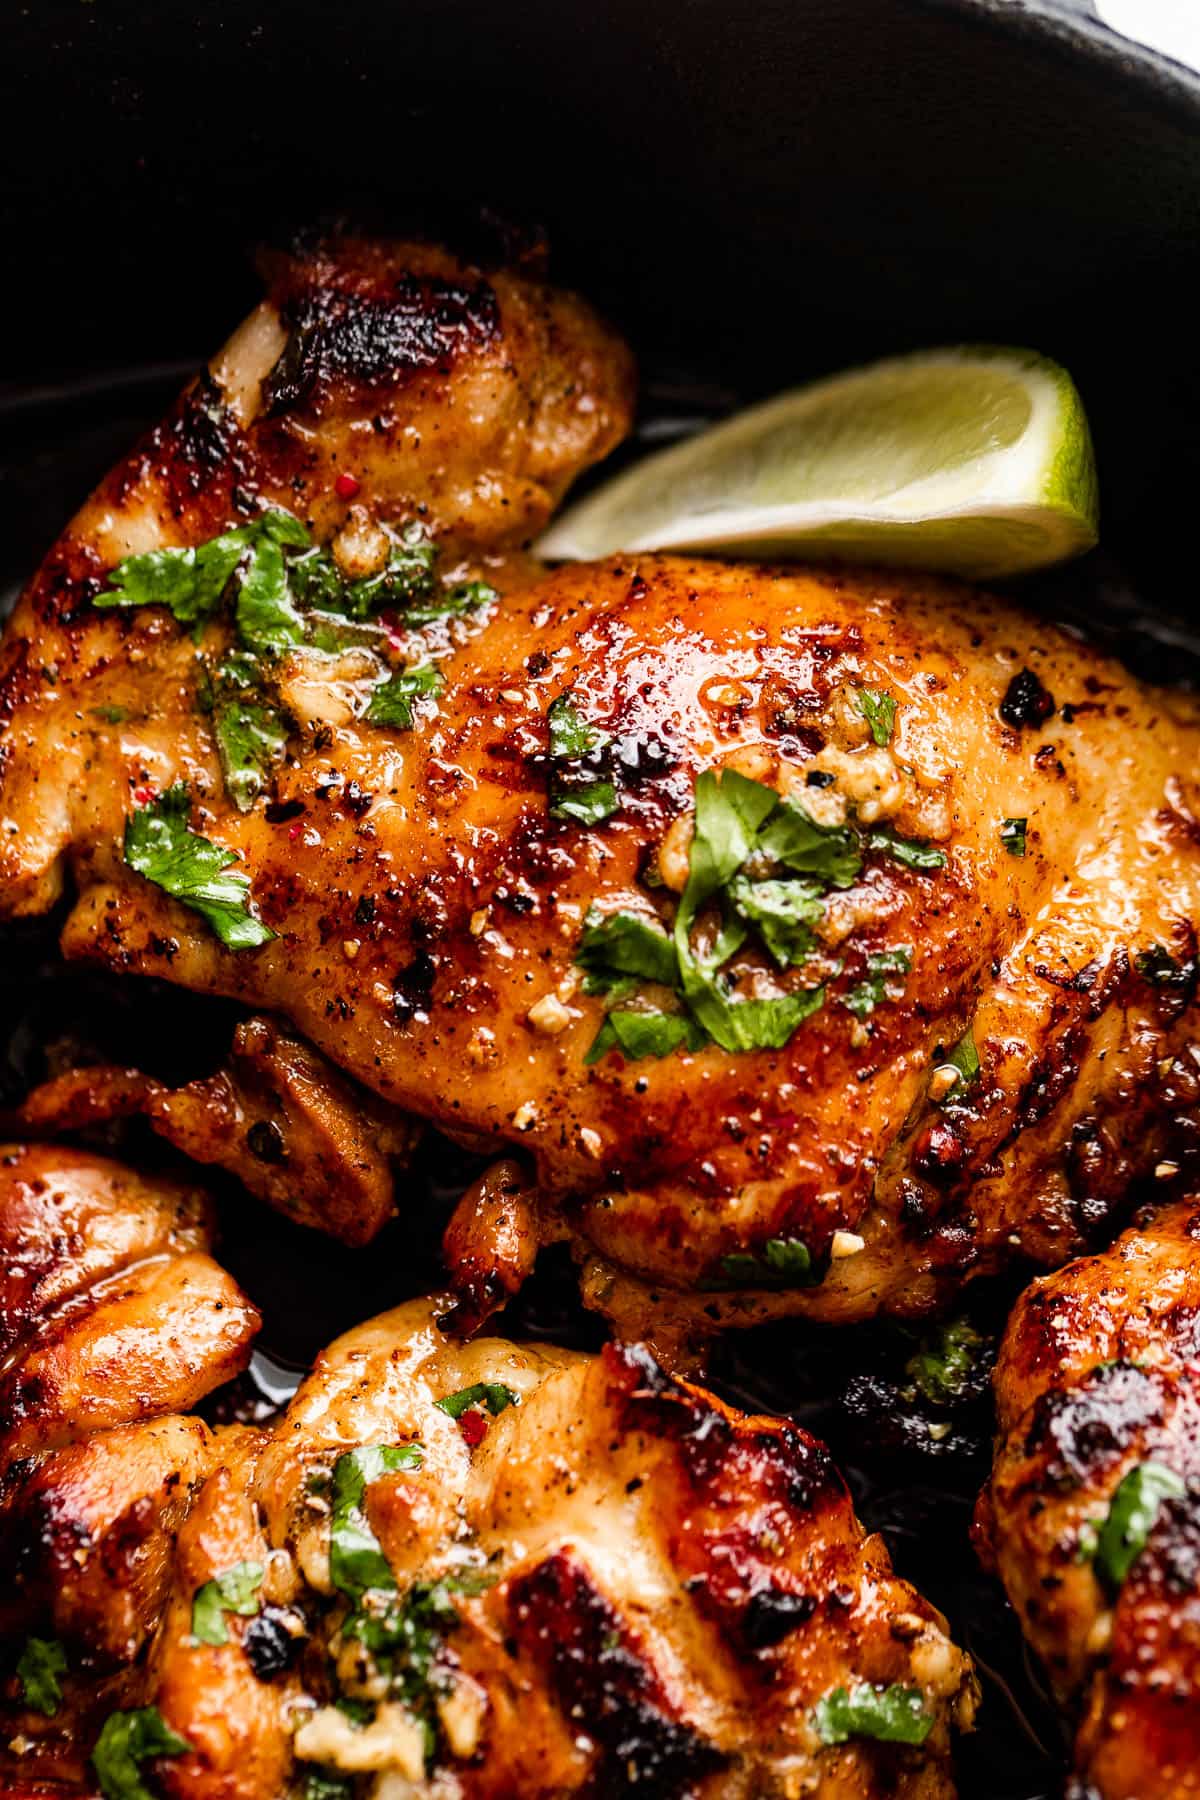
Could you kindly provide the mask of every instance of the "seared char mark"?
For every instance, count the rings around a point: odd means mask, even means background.
[[[397,281],[389,298],[373,298],[323,288],[289,300],[282,315],[289,332],[286,348],[262,385],[268,417],[302,407],[319,414],[330,386],[347,381],[370,386],[394,385],[416,371],[434,370],[447,375],[465,349],[488,342],[499,331],[499,310],[494,289],[482,279],[473,286],[407,274]]]
[[[652,1662],[637,1646],[618,1610],[595,1586],[586,1568],[567,1552],[559,1552],[511,1584],[509,1603],[514,1632],[524,1652],[549,1671],[561,1708],[574,1725],[596,1743],[602,1755],[588,1791],[600,1800],[636,1791],[651,1800],[674,1800],[689,1794],[696,1779],[721,1767],[725,1758],[678,1715]]]
[[[1155,1375],[1125,1363],[1116,1363],[1097,1369],[1085,1383],[1067,1390],[1045,1394],[1036,1409],[1026,1445],[1027,1454],[1046,1453],[1045,1480],[1053,1485],[1080,1483],[1102,1471],[1105,1466],[1119,1459],[1144,1428],[1161,1420],[1164,1406]]]

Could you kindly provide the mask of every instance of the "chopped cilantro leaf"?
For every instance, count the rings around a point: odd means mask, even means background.
[[[575,956],[576,963],[587,971],[584,987],[588,993],[610,992],[629,976],[675,988],[679,983],[679,966],[674,942],[661,927],[623,910],[601,917],[593,911],[589,911]]]
[[[871,851],[884,854],[908,868],[921,871],[930,871],[945,867],[947,860],[946,853],[941,849],[919,841],[902,838],[888,827],[877,827],[867,831],[865,838],[866,848]]]
[[[702,1028],[685,1013],[615,1009],[608,1013],[600,1030],[583,1059],[589,1067],[611,1051],[618,1051],[631,1061],[649,1057],[662,1058],[683,1047],[693,1051],[702,1048],[708,1040]]]
[[[583,825],[596,825],[619,809],[616,787],[605,765],[604,753],[611,743],[610,736],[584,721],[567,692],[553,700],[547,711],[551,773],[549,792],[549,809],[552,817],[571,819]]]
[[[1023,858],[1026,853],[1027,818],[1023,817],[1005,817],[1000,830],[1000,839],[1006,850],[1011,856]]]
[[[869,690],[859,690],[856,695],[858,705],[867,721],[874,743],[878,746],[887,746],[893,733],[897,701],[888,693]]]
[[[793,1288],[814,1285],[820,1280],[807,1245],[799,1238],[776,1238],[767,1241],[761,1252],[732,1252],[720,1258],[720,1274],[704,1284],[709,1290],[734,1287]]]
[[[304,620],[292,597],[283,548],[274,536],[264,535],[258,542],[255,552],[238,588],[235,612],[238,635],[244,645],[256,653],[278,655],[303,643],[305,636]]]
[[[452,1596],[478,1594],[491,1585],[494,1578],[482,1570],[466,1569],[433,1581],[416,1581],[403,1596],[393,1594],[371,1609],[361,1606],[344,1622],[343,1635],[362,1641],[391,1690],[420,1710],[431,1700],[431,1678],[447,1634],[458,1625],[459,1615]]]
[[[927,1333],[918,1349],[905,1365],[906,1375],[925,1399],[935,1405],[948,1406],[960,1399],[971,1385],[972,1376],[986,1341],[967,1319],[959,1318],[940,1323]]]
[[[921,1691],[895,1684],[882,1688],[862,1681],[851,1688],[839,1687],[827,1693],[814,1709],[813,1720],[818,1735],[824,1744],[843,1743],[856,1736],[915,1745],[922,1744],[932,1728],[934,1720],[925,1710]]]
[[[981,1064],[973,1034],[973,1028],[969,1028],[944,1058],[943,1066],[954,1067],[958,1072],[959,1079],[948,1089],[945,1099],[950,1102],[955,1101],[977,1080],[981,1072]]]
[[[408,627],[419,628],[453,617],[463,617],[497,601],[499,596],[494,588],[482,581],[471,581],[445,590],[427,600],[405,606],[403,623]]]
[[[549,729],[549,754],[554,761],[577,760],[604,746],[608,740],[606,735],[582,719],[568,693],[564,693],[556,698],[548,708],[546,716]]]
[[[283,546],[307,545],[309,538],[305,527],[291,515],[276,509],[193,548],[162,550],[124,559],[110,574],[111,587],[96,598],[98,607],[164,605],[182,625],[201,625],[221,607],[236,575],[241,577],[236,601],[239,629],[243,631],[243,603],[246,607],[245,639],[253,648],[271,650],[282,647],[278,640],[287,596]],[[288,636],[287,642],[299,642],[299,636]]]
[[[65,1649],[58,1640],[29,1637],[26,1642],[17,1664],[16,1670],[26,1705],[47,1717],[55,1717],[63,1697],[59,1678],[66,1674],[68,1665]]]
[[[187,784],[177,783],[156,800],[134,812],[125,822],[124,859],[131,868],[204,917],[226,948],[237,950],[259,947],[276,935],[251,913],[249,902],[250,883],[248,876],[228,872],[237,859],[236,854],[188,829],[189,799]]]
[[[227,793],[238,811],[248,811],[264,788],[272,770],[284,757],[288,735],[287,723],[277,710],[264,701],[236,694],[214,704],[213,727]]]
[[[303,1800],[352,1800],[353,1786],[351,1778],[328,1768],[312,1766],[304,1769],[302,1792]]]
[[[519,1404],[519,1396],[505,1384],[496,1382],[478,1382],[436,1401],[435,1405],[456,1421],[471,1407],[484,1402],[491,1416],[497,1416],[509,1406]]]
[[[140,1777],[140,1764],[153,1757],[185,1755],[192,1747],[188,1740],[175,1733],[164,1721],[157,1707],[152,1705],[135,1710],[114,1712],[106,1719],[92,1755],[92,1761],[106,1800],[153,1800],[153,1796]]]
[[[889,981],[894,982],[897,976],[907,974],[911,968],[911,950],[905,946],[893,950],[868,953],[866,976],[844,997],[843,1004],[860,1019],[867,1017],[887,996]]]
[[[335,1702],[336,1708],[346,1716],[354,1727],[360,1729],[371,1723],[377,1713],[375,1703],[342,1696]]]
[[[340,1455],[333,1466],[331,1500],[330,1577],[334,1586],[357,1602],[368,1589],[395,1590],[396,1580],[362,1508],[366,1487],[383,1474],[402,1469],[420,1469],[424,1452],[419,1444],[364,1446]]]
[[[850,887],[858,877],[862,862],[861,850],[855,833],[846,826],[824,826],[818,823],[801,803],[793,799],[782,799],[758,840],[758,848],[767,856],[796,873],[810,876],[827,886],[842,889]]]
[[[721,1048],[732,1051],[783,1047],[803,1021],[824,1004],[822,988],[770,998],[732,999],[718,976],[719,968],[740,941],[724,933],[704,959],[692,948],[691,929],[701,908],[734,877],[756,848],[765,847],[770,831],[759,833],[780,804],[774,791],[729,769],[720,781],[710,770],[696,778],[695,818],[688,877],[677,911],[674,934],[684,996],[692,1017]]]
[[[615,785],[610,779],[601,780],[573,786],[559,785],[552,798],[550,808],[552,816],[572,819],[576,822],[588,826],[600,824],[619,809]]]
[[[262,1564],[243,1560],[199,1586],[193,1597],[191,1635],[196,1641],[215,1646],[227,1644],[229,1637],[224,1615],[229,1611],[246,1617],[256,1615],[260,1609],[259,1587],[264,1573]]]
[[[727,886],[729,899],[738,915],[756,928],[767,950],[781,968],[800,964],[812,952],[815,942],[812,928],[821,918],[821,888],[815,883],[803,880],[755,880],[737,874]]]
[[[434,696],[441,692],[445,682],[440,672],[433,664],[405,669],[394,673],[373,689],[366,714],[367,722],[406,730],[412,728],[414,717],[413,701],[421,697]]]
[[[407,623],[416,625],[409,609],[416,609],[433,594],[436,547],[419,526],[409,526],[392,546],[386,564],[373,574],[347,581],[330,552],[320,550],[296,559],[290,567],[296,594],[304,605],[319,611],[334,612],[351,619],[364,620],[387,605],[405,610]]]
[[[1112,1594],[1119,1590],[1133,1564],[1144,1550],[1155,1524],[1163,1500],[1182,1498],[1186,1492],[1185,1484],[1173,1470],[1163,1465],[1149,1461],[1136,1466],[1127,1473],[1114,1492],[1107,1515],[1095,1539],[1094,1565],[1101,1580]]]
[[[128,710],[118,705],[102,705],[91,709],[92,715],[111,725],[115,725],[125,722],[129,716]]]

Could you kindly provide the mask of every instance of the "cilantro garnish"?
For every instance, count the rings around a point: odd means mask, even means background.
[[[815,953],[824,896],[830,889],[850,887],[859,876],[865,852],[875,850],[921,870],[945,866],[945,852],[880,828],[862,831],[851,825],[823,825],[799,802],[733,770],[701,772],[695,783],[695,812],[687,881],[678,903],[670,942],[655,924],[624,911],[601,920],[589,915],[575,960],[587,970],[585,992],[607,994],[613,1003],[627,999],[639,982],[653,982],[676,990],[683,1012],[624,1008],[612,1010],[585,1057],[589,1064],[615,1049],[630,1057],[666,1055],[681,1047],[697,1049],[710,1040],[729,1052],[784,1047],[799,1026],[825,1003],[823,986],[764,996],[738,997],[727,965],[753,932],[779,969],[793,968]],[[866,976],[844,1002],[861,1019],[886,997],[889,978],[909,972],[911,951],[906,947],[871,954]],[[596,755],[597,735],[568,704],[554,703],[560,710],[551,721],[551,747],[576,758]],[[706,945],[698,945],[694,932],[704,912],[720,914]]]
[[[199,626],[218,611],[231,591],[236,590],[235,607],[240,635],[250,648],[276,650],[300,641],[298,616],[288,602],[283,547],[306,547],[310,541],[306,527],[289,513],[276,508],[197,547],[156,551],[123,559],[109,574],[110,588],[95,598],[97,607],[165,605],[180,624]]]
[[[765,947],[781,969],[804,962],[815,946],[813,928],[821,917],[821,887],[818,883],[802,880],[755,880],[739,874],[727,886],[728,898],[739,917],[756,928]]]
[[[857,690],[856,695],[857,703],[869,726],[874,743],[878,746],[887,746],[893,733],[897,701],[888,693],[869,690]]]
[[[860,1019],[867,1017],[887,996],[889,984],[895,984],[896,977],[908,973],[911,968],[911,951],[906,945],[892,950],[868,953],[865,978],[844,996],[843,1004]]]
[[[317,611],[334,612],[350,619],[364,620],[385,606],[403,608],[407,622],[417,625],[414,613],[425,609],[435,590],[436,547],[417,524],[408,526],[393,543],[385,566],[374,574],[349,581],[342,574],[335,559],[326,550],[314,550],[294,560],[291,571],[295,591],[302,604]],[[455,611],[453,602],[445,610]]]
[[[1136,1466],[1127,1473],[1114,1492],[1106,1518],[1083,1553],[1092,1558],[1098,1576],[1112,1594],[1118,1591],[1133,1564],[1145,1548],[1164,1500],[1182,1498],[1186,1492],[1185,1484],[1175,1472],[1166,1466],[1149,1461]]]
[[[605,755],[611,744],[610,736],[584,721],[568,693],[556,697],[547,710],[551,770],[548,807],[553,818],[568,818],[586,826],[600,823],[619,809],[616,789]]]
[[[813,1722],[818,1735],[824,1744],[840,1744],[855,1736],[871,1737],[883,1741],[922,1745],[935,1721],[925,1710],[921,1691],[893,1684],[883,1688],[861,1681],[849,1689],[839,1687],[826,1694],[813,1710]]]
[[[486,582],[474,581],[457,585],[421,603],[405,608],[404,623],[412,628],[420,628],[454,617],[463,617],[497,601],[499,597],[497,591]]]
[[[434,665],[430,664],[395,672],[373,689],[366,714],[367,722],[406,730],[412,728],[414,717],[414,701],[421,697],[434,696],[441,692],[445,682],[440,672]]]
[[[999,833],[1002,844],[1011,856],[1023,858],[1026,853],[1027,817],[1005,817]]]
[[[439,587],[435,575],[437,548],[417,523],[392,536],[387,563],[372,575],[349,580],[329,550],[314,547],[306,526],[293,515],[277,507],[194,548],[169,549],[126,558],[109,573],[109,587],[96,598],[97,607],[164,605],[181,624],[198,628],[224,608],[232,612],[240,645],[258,656],[274,657],[303,644],[336,649],[345,634],[331,631],[330,619],[364,623],[384,607],[398,608],[404,625],[411,630],[476,611],[497,598],[494,588],[479,581]]]
[[[927,1334],[920,1347],[905,1365],[906,1375],[925,1399],[935,1405],[948,1406],[960,1399],[970,1386],[974,1370],[986,1340],[964,1317],[940,1323]]]
[[[136,811],[125,821],[124,858],[130,867],[177,900],[201,914],[227,949],[242,950],[262,946],[276,935],[250,912],[250,880],[245,874],[228,872],[238,859],[235,853],[189,830],[189,793],[186,783],[175,783],[161,797]]]
[[[941,1060],[941,1065],[956,1068],[959,1078],[949,1089],[943,1099],[948,1103],[955,1101],[977,1080],[981,1072],[981,1063],[974,1039],[972,1026]]]
[[[364,1446],[338,1456],[332,1471],[331,1502],[330,1577],[335,1587],[357,1602],[367,1590],[396,1590],[395,1576],[362,1509],[366,1487],[383,1474],[402,1469],[420,1469],[423,1463],[423,1448],[418,1444]]]
[[[766,1242],[761,1251],[729,1253],[720,1259],[720,1274],[709,1278],[703,1285],[710,1290],[734,1287],[791,1288],[816,1285],[821,1279],[806,1243],[796,1238],[774,1238]]]
[[[673,987],[679,986],[679,968],[674,944],[663,928],[626,911],[600,916],[593,909],[588,913],[575,957],[576,963],[587,971],[583,991],[590,993],[618,992],[633,978]]]
[[[237,694],[215,702],[213,713],[213,728],[227,792],[238,811],[248,811],[267,783],[271,771],[284,757],[289,729],[282,715],[265,701]]]
[[[457,1626],[459,1615],[452,1596],[477,1594],[491,1586],[495,1578],[482,1570],[465,1569],[433,1581],[416,1581],[403,1596],[393,1595],[381,1606],[358,1608],[346,1621],[343,1635],[356,1638],[369,1652],[391,1689],[419,1709],[429,1702],[432,1670],[447,1633]]]
[[[152,1705],[135,1710],[113,1712],[105,1721],[91,1759],[106,1800],[155,1800],[141,1778],[140,1764],[153,1757],[185,1755],[193,1746],[167,1725],[157,1707]]]
[[[930,871],[946,867],[947,855],[941,849],[918,840],[905,839],[886,827],[875,827],[866,833],[864,841],[867,849],[888,856],[909,868],[920,871]]]
[[[225,1645],[230,1637],[224,1615],[229,1612],[244,1616],[255,1616],[260,1610],[259,1589],[264,1571],[261,1564],[244,1560],[223,1571],[197,1589],[193,1598],[191,1635],[196,1641],[215,1646]]]
[[[794,873],[811,876],[829,888],[844,889],[853,885],[862,867],[862,852],[856,833],[847,826],[824,826],[812,817],[801,803],[791,799],[780,799],[773,790],[762,788],[776,801],[756,846],[766,856]],[[749,783],[757,789],[761,784]]]
[[[308,1767],[304,1772],[302,1794],[304,1800],[351,1800],[353,1785],[351,1778],[322,1767]]]
[[[127,708],[117,705],[101,705],[91,709],[92,716],[97,717],[107,724],[115,725],[125,722],[130,715]]]
[[[492,1416],[497,1416],[509,1406],[519,1404],[519,1396],[505,1384],[497,1382],[478,1382],[435,1401],[435,1405],[456,1421],[472,1406],[484,1403]]]
[[[693,1051],[703,1048],[708,1040],[703,1028],[685,1013],[672,1013],[615,1008],[606,1015],[603,1025],[584,1056],[584,1063],[590,1066],[612,1050],[618,1050],[631,1061],[651,1057],[661,1059],[682,1047]]]
[[[63,1697],[59,1678],[66,1674],[68,1665],[65,1649],[59,1641],[29,1637],[26,1642],[16,1668],[26,1706],[52,1718],[57,1712]]]

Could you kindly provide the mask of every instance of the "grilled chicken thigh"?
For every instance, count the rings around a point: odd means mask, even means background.
[[[413,1301],[335,1342],[274,1426],[210,1428],[185,1410],[245,1361],[257,1318],[207,1254],[203,1204],[181,1188],[145,1182],[102,1159],[25,1147],[0,1163],[0,1296],[8,1350],[0,1423],[0,1533],[10,1558],[0,1620],[8,1644],[0,1721],[0,1774],[10,1794],[44,1780],[84,1786],[89,1753],[114,1794],[144,1758],[156,1792],[184,1800],[272,1800],[316,1794],[531,1800],[644,1791],[657,1796],[949,1796],[951,1728],[971,1722],[975,1679],[940,1618],[891,1568],[880,1540],[865,1536],[825,1449],[796,1426],[734,1413],[697,1387],[665,1376],[644,1349],[609,1347],[600,1358],[498,1339],[446,1340],[429,1301]]]
[[[1075,1746],[1078,1800],[1186,1800],[1200,1790],[1200,1205],[1186,1198],[1139,1222],[1107,1250],[1034,1283],[1017,1304],[994,1373],[1000,1432],[994,1471],[976,1517],[979,1546],[999,1574],[1061,1701],[1080,1718]]]
[[[628,420],[626,353],[577,303],[515,278],[458,269],[437,252],[350,245],[286,264],[267,303],[148,444],[114,473],[65,533],[10,622],[0,677],[0,906],[29,913],[72,887],[65,951],[266,1007],[391,1106],[511,1159],[465,1200],[447,1242],[467,1326],[522,1280],[538,1243],[569,1235],[585,1265],[585,1292],[631,1335],[645,1335],[650,1288],[658,1339],[795,1310],[833,1319],[928,1308],[948,1289],[1018,1253],[1053,1264],[1081,1249],[1138,1177],[1193,1150],[1198,1071],[1181,1052],[1195,1035],[1200,717],[1192,700],[1145,688],[1098,651],[1002,602],[932,579],[636,557],[538,575],[518,551],[572,474],[614,442]]]

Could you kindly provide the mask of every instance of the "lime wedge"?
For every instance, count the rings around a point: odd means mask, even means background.
[[[1080,396],[1065,369],[1036,353],[1012,348],[952,347],[884,361],[783,394],[641,462],[572,507],[545,534],[536,548],[546,559],[587,559],[619,551],[690,549],[760,557],[828,558],[912,565],[979,578],[1022,573],[1075,556],[1097,542],[1097,484],[1090,433]]]

